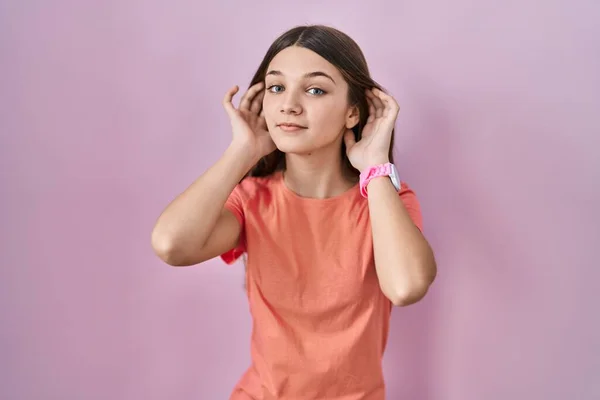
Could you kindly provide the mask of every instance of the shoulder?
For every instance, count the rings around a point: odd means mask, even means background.
[[[260,192],[272,189],[277,183],[279,174],[276,172],[268,176],[255,177],[249,176],[244,178],[237,186],[242,190],[250,192]]]
[[[278,174],[275,173],[271,175],[262,177],[254,177],[250,176],[246,177],[236,185],[232,194],[234,196],[245,202],[254,199],[264,198],[266,196],[270,196],[276,188],[278,184]]]

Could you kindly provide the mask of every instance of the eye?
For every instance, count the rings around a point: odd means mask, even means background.
[[[309,93],[311,91],[317,91],[316,92],[310,93],[317,96],[324,95],[326,92],[323,90],[319,88],[313,88],[309,89]]]
[[[267,90],[273,93],[278,93],[279,91],[283,91],[283,87],[279,85],[272,85],[268,87]],[[276,89],[280,89],[281,90],[276,90]]]

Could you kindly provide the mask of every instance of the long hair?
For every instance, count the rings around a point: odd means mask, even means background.
[[[346,34],[334,28],[322,25],[296,26],[283,33],[271,45],[250,83],[249,87],[265,80],[267,69],[273,58],[284,49],[291,46],[298,46],[312,51],[324,58],[338,69],[349,86],[348,99],[349,105],[358,106],[360,118],[358,123],[353,129],[355,140],[360,141],[362,134],[362,130],[368,118],[368,105],[365,93],[366,89],[377,88],[384,91],[382,87],[371,78],[366,60],[362,51],[356,42]],[[278,149],[260,159],[257,164],[250,169],[246,176],[267,176],[276,171],[285,169],[285,154]],[[341,153],[344,166],[352,173],[358,176],[359,172],[351,164],[347,156],[345,144],[342,140]],[[393,130],[388,157],[393,164],[394,131]]]

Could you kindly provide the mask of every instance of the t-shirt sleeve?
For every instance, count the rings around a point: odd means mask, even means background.
[[[399,195],[409,215],[413,222],[422,233],[423,231],[423,224],[421,211],[420,204],[414,191],[404,182],[402,182],[400,191]]]
[[[235,216],[239,223],[241,228],[240,238],[236,247],[224,253],[220,256],[225,263],[229,265],[233,264],[238,258],[244,254],[246,250],[245,241],[245,220],[244,205],[245,205],[242,185],[238,184],[229,196],[224,206],[228,210]]]

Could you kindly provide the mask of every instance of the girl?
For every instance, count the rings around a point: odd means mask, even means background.
[[[227,263],[232,263],[242,255],[247,255],[246,288],[253,320],[251,344],[252,363],[231,394],[233,400],[301,399],[380,400],[386,396],[381,361],[386,344],[392,305],[405,306],[421,300],[436,276],[436,265],[431,248],[422,234],[420,206],[413,191],[400,180],[392,159],[394,125],[400,107],[371,77],[360,47],[344,33],[326,26],[300,26],[283,33],[270,47],[236,110],[231,101],[239,87],[229,89],[222,103],[232,123],[233,139],[222,157],[166,208],[157,221],[152,237],[153,248],[161,259],[173,266],[191,266],[219,256]]]

